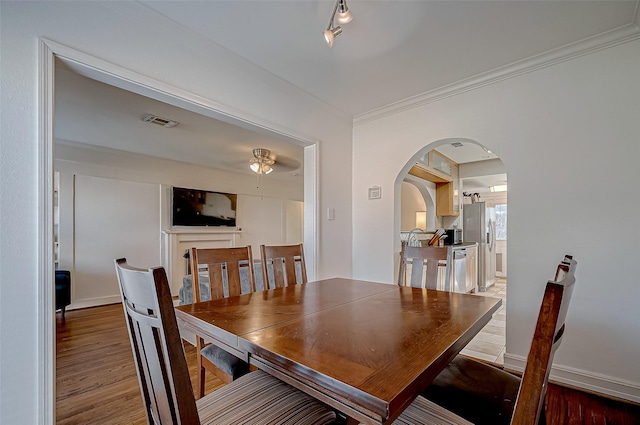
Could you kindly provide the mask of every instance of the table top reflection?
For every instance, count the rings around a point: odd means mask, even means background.
[[[372,424],[391,423],[484,326],[502,303],[499,299],[346,279],[336,278],[289,287],[177,307],[177,316],[184,326],[198,335],[205,336],[229,351],[246,359],[256,366],[273,374],[361,422]]]

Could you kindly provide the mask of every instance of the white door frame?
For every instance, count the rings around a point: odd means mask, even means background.
[[[304,240],[307,271],[310,281],[316,278],[317,259],[318,157],[316,139],[243,111],[213,101],[145,76],[46,39],[41,39],[39,45],[39,59],[38,176],[38,233],[39,237],[38,254],[39,298],[38,319],[38,377],[39,423],[46,425],[55,423],[55,352],[56,340],[54,295],[53,214],[53,115],[55,74],[55,57],[62,59],[76,71],[84,75],[109,84],[190,110],[198,109],[199,113],[243,127],[269,131],[287,137],[304,148]]]

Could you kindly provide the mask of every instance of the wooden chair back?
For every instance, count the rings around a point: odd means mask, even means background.
[[[577,263],[571,256],[566,255],[563,261],[558,265],[555,278],[547,283],[525,369],[522,378],[512,418],[511,424],[524,425],[528,424],[533,425],[538,424],[544,402],[549,375],[554,355],[561,341],[564,331],[567,312],[575,281],[575,271]]]
[[[204,273],[208,276],[211,300],[242,294],[242,278],[244,273],[248,284],[248,289],[243,293],[251,293],[256,291],[253,259],[251,246],[244,247],[224,248],[199,248],[192,247],[190,251],[193,298],[194,302],[201,302],[200,285],[200,278]],[[233,356],[214,346],[207,348],[207,344],[202,337],[196,334],[196,356],[198,367],[198,377],[197,381],[198,397],[202,398],[205,393],[205,370],[209,370],[226,384],[234,380],[233,373],[225,372],[229,368],[234,369],[234,365],[244,369],[246,365]],[[208,353],[209,348],[216,353]],[[228,290],[225,295],[225,286]]]
[[[190,250],[193,298],[194,302],[201,302],[200,285],[200,276],[204,273],[208,274],[211,296],[211,300],[225,297],[225,285],[228,292],[227,296],[233,296],[242,294],[241,278],[243,270],[246,270],[249,287],[249,292],[256,292],[254,269],[251,246],[247,247],[198,249],[194,247]]]
[[[296,245],[272,246],[261,245],[261,264],[263,279],[265,290],[270,288],[269,279],[269,265],[273,268],[274,287],[278,288],[307,282],[306,266],[304,256],[303,243]],[[300,273],[296,273],[296,268],[298,268]]]
[[[130,267],[125,258],[115,260],[115,265],[139,381],[149,425],[176,424],[183,425],[200,423],[190,378],[176,319],[169,286],[164,268],[160,267],[146,270]]]
[[[452,256],[452,249],[449,247],[415,247],[403,245],[400,254],[400,263],[398,279],[398,285],[403,286],[407,286],[407,281],[411,287],[431,289],[437,289],[437,282],[438,272],[441,267],[445,266],[445,286],[444,290],[450,290],[451,280]],[[442,260],[446,262],[443,266]],[[406,275],[410,275],[408,280]]]

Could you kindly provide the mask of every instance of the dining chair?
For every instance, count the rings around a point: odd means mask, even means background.
[[[448,423],[452,424],[499,425],[503,424],[522,425],[535,425],[546,422],[542,411],[552,362],[565,330],[565,320],[575,280],[575,270],[578,263],[569,255],[558,265],[554,280],[547,282],[524,372],[520,378],[494,366],[459,355],[440,373],[432,383],[400,416],[393,424],[398,425],[404,424],[419,425]]]
[[[179,332],[168,282],[164,268],[158,267],[146,270],[132,267],[123,259],[116,259],[115,263],[122,300],[148,423],[155,425],[191,425],[200,424],[223,425],[250,424],[254,425],[315,424],[329,424],[335,420],[335,412],[315,399],[262,371],[257,371],[246,375],[196,401]]]
[[[201,302],[201,281],[207,280],[212,300],[256,291],[251,245],[245,247],[223,248],[190,248],[190,264],[192,279],[193,301]],[[226,384],[249,372],[249,364],[214,344],[206,344],[200,336],[196,335],[196,355],[198,367],[198,398],[204,397],[205,388],[205,370],[210,371]],[[209,279],[202,279],[205,275]]]
[[[415,247],[402,245],[400,256],[400,265],[398,279],[398,285],[430,289],[438,289],[438,272],[441,267],[445,267],[445,285],[444,290],[450,290],[451,278],[452,256],[452,249],[449,247],[434,247],[430,246],[422,247]]]
[[[263,245],[260,246],[261,254],[261,266],[265,290],[272,287],[277,288],[304,283],[307,283],[307,278],[305,261],[304,256],[303,243],[296,245],[269,246]],[[273,276],[273,285],[270,284],[269,276]]]

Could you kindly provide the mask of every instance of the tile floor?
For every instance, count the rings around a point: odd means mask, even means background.
[[[502,298],[502,306],[494,314],[492,319],[461,352],[461,354],[502,365],[504,364],[504,355],[506,342],[505,337],[506,303],[506,279],[502,278],[497,278],[496,283],[488,288],[486,292],[478,292],[476,296],[486,296]]]

